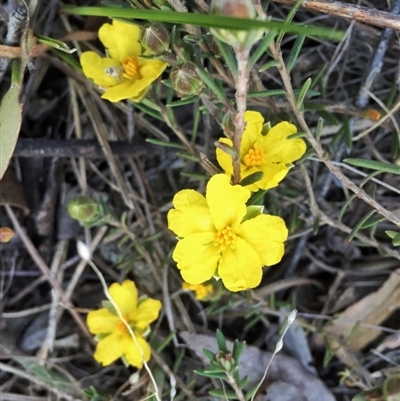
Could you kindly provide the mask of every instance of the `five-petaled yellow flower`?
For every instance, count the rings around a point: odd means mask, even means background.
[[[138,368],[143,366],[143,356],[146,362],[150,359],[151,349],[149,345],[143,338],[149,331],[149,324],[158,318],[161,307],[161,302],[150,298],[142,300],[138,299],[138,292],[134,282],[126,279],[122,284],[114,283],[109,288],[109,292],[113,300],[118,307],[123,317],[132,329],[137,341],[137,345],[123,322],[114,311],[104,308],[89,312],[87,319],[87,324],[91,333],[95,334],[99,340],[94,355],[95,360],[105,366],[109,365],[121,357],[129,364]]]
[[[262,265],[270,266],[279,262],[284,254],[284,242],[287,238],[288,232],[284,222],[280,217],[262,214],[252,218],[244,219],[247,211],[246,202],[252,194],[249,190],[239,185],[231,185],[229,176],[222,174],[216,174],[209,180],[205,196],[193,190],[181,190],[173,198],[174,209],[169,210],[168,217],[168,227],[178,236],[179,240],[173,253],[173,258],[176,262],[183,278],[188,284],[199,284],[205,282],[214,276],[220,277],[225,287],[231,291],[238,291],[259,286],[262,276]]]
[[[251,111],[245,111],[245,117],[246,127],[242,139],[240,151],[241,180],[256,172],[263,172],[263,178],[255,183],[245,186],[254,193],[260,189],[265,190],[276,187],[289,171],[292,162],[299,159],[306,152],[306,143],[300,138],[288,139],[289,136],[298,132],[295,126],[285,121],[278,124],[271,128],[265,136],[262,133],[264,119],[259,112]],[[216,154],[218,162],[227,175],[231,176],[233,172],[232,157],[217,147]],[[227,138],[220,138],[220,142],[232,146],[232,141]]]
[[[203,284],[191,284],[184,282],[182,284],[182,289],[184,290],[188,290],[194,292],[196,300],[204,300],[210,296],[214,293],[214,288],[212,284],[205,285]]]
[[[84,74],[89,78],[93,79],[96,84],[106,90],[101,97],[115,103],[126,98],[136,102],[140,101],[145,95],[149,87],[162,73],[168,64],[158,60],[141,58],[142,52],[142,48],[139,42],[140,30],[138,26],[113,20],[112,25],[107,23],[103,25],[99,30],[99,38],[108,51],[108,56],[104,58],[100,57],[96,52],[90,51],[84,52],[80,59]]]

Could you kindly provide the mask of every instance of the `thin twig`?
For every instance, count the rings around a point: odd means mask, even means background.
[[[400,17],[384,11],[337,1],[309,0],[303,0],[301,7],[310,10],[319,12],[324,14],[328,14],[354,20],[375,26],[400,30]],[[270,0],[275,3],[292,5],[296,3],[296,0]]]

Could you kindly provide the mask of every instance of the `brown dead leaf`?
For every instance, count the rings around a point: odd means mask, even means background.
[[[321,380],[316,376],[306,371],[296,359],[285,355],[279,354],[274,357],[274,359],[268,371],[266,382],[270,386],[284,382],[287,386],[287,393],[283,391],[284,386],[279,386],[282,390],[279,400],[294,401],[332,401],[336,400]],[[250,384],[257,384],[262,378],[266,367],[272,356],[272,353],[263,351],[254,346],[246,345],[245,349],[240,358],[239,365],[239,370],[241,377],[248,376]],[[188,346],[194,351],[204,364],[208,364],[208,360],[203,353],[203,349],[208,349],[213,352],[217,352],[217,347],[216,338],[212,336],[186,332],[181,332],[180,335]],[[293,399],[292,387],[296,388],[297,392]],[[228,349],[232,349],[232,342],[227,341]],[[260,398],[260,401],[270,399],[268,393],[266,398]],[[264,390],[268,391],[268,387],[263,385]],[[276,400],[276,398],[270,398]]]
[[[7,227],[0,227],[0,243],[6,243],[10,241],[14,236],[15,234],[13,230],[11,228]]]
[[[29,209],[21,184],[15,177],[13,170],[9,167],[6,171],[3,177],[0,181],[1,186],[0,195],[0,205],[7,205],[15,207],[22,209],[25,215],[28,215],[30,210]]]
[[[337,345],[345,341],[350,350],[357,351],[363,348],[377,337],[381,332],[378,328],[368,327],[358,324],[360,322],[378,326],[382,324],[394,311],[400,307],[400,269],[396,269],[389,277],[381,287],[376,292],[372,293],[350,306],[340,314],[330,325],[326,327],[325,331],[329,338],[336,344],[331,347],[335,349]]]

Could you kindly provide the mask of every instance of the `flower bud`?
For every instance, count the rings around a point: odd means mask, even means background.
[[[211,33],[219,40],[230,45],[236,50],[250,50],[253,45],[258,41],[259,41],[264,33],[263,29],[243,31],[224,29],[212,28]],[[256,11],[252,0],[213,0],[211,4],[211,14],[220,15],[235,18],[255,19],[256,15]]]
[[[160,23],[151,23],[145,25],[141,32],[140,37],[140,41],[144,49],[151,55],[159,55],[164,53],[168,50],[170,38],[169,37],[169,33],[165,27]]]
[[[174,89],[177,92],[182,96],[189,96],[199,94],[203,86],[203,83],[196,70],[197,67],[195,63],[189,61],[179,66],[174,67],[171,72],[170,77],[171,82]]]
[[[94,200],[89,197],[85,196],[78,196],[70,201],[68,204],[68,213],[72,218],[84,223],[93,221],[95,219],[99,212],[100,205]]]

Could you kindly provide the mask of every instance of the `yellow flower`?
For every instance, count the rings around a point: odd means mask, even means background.
[[[193,291],[195,294],[195,298],[198,300],[203,300],[207,298],[214,293],[214,288],[212,284],[207,285],[199,284],[195,285],[184,282],[183,284],[182,282],[182,289],[185,290]]]
[[[142,352],[146,361],[150,360],[151,350],[149,344],[142,338],[149,332],[149,324],[158,318],[159,313],[161,306],[161,302],[150,298],[142,300],[138,300],[138,293],[134,282],[126,279],[121,285],[117,283],[112,284],[109,288],[109,292],[113,300],[118,307],[122,315],[132,329],[142,353],[137,346],[123,322],[112,309],[102,308],[88,313],[87,320],[87,324],[90,332],[97,335],[96,337],[100,339],[96,347],[94,358],[105,367],[122,357],[131,365],[141,369],[143,363]]]
[[[175,195],[173,201],[174,208],[168,212],[168,226],[177,235],[179,240],[173,254],[173,258],[176,262],[183,278],[187,283],[196,285],[205,282],[214,276],[220,277],[226,288],[231,291],[239,291],[258,286],[262,277],[262,266],[274,265],[280,261],[284,253],[284,242],[287,238],[288,232],[284,222],[280,217],[262,214],[258,215],[254,218],[244,219],[247,211],[246,202],[251,194],[250,190],[238,185],[231,185],[229,176],[222,174],[216,174],[207,183],[206,197],[193,190],[182,190]]]
[[[107,23],[101,26],[99,30],[99,38],[108,51],[108,57],[102,58],[97,53],[92,51],[84,52],[80,59],[84,74],[89,78],[93,79],[96,84],[106,90],[101,97],[115,103],[126,98],[136,102],[140,101],[145,95],[151,83],[157,79],[162,73],[168,64],[158,60],[141,58],[142,52],[142,48],[139,42],[140,30],[138,26],[114,20],[112,25]]]
[[[289,136],[297,132],[296,126],[285,121],[278,124],[271,128],[266,135],[262,135],[262,129],[264,120],[262,116],[259,112],[251,111],[245,111],[245,118],[246,126],[243,136],[240,151],[241,177],[242,180],[252,174],[261,171],[263,174],[263,178],[255,183],[246,186],[250,191],[255,192],[260,189],[265,190],[276,187],[279,183],[286,175],[291,167],[291,163],[300,158],[306,152],[306,143],[300,138],[288,139]],[[228,154],[217,148],[216,153],[218,162],[227,175],[231,176],[233,172],[232,159]],[[225,138],[220,138],[220,142],[232,146],[232,140]]]

